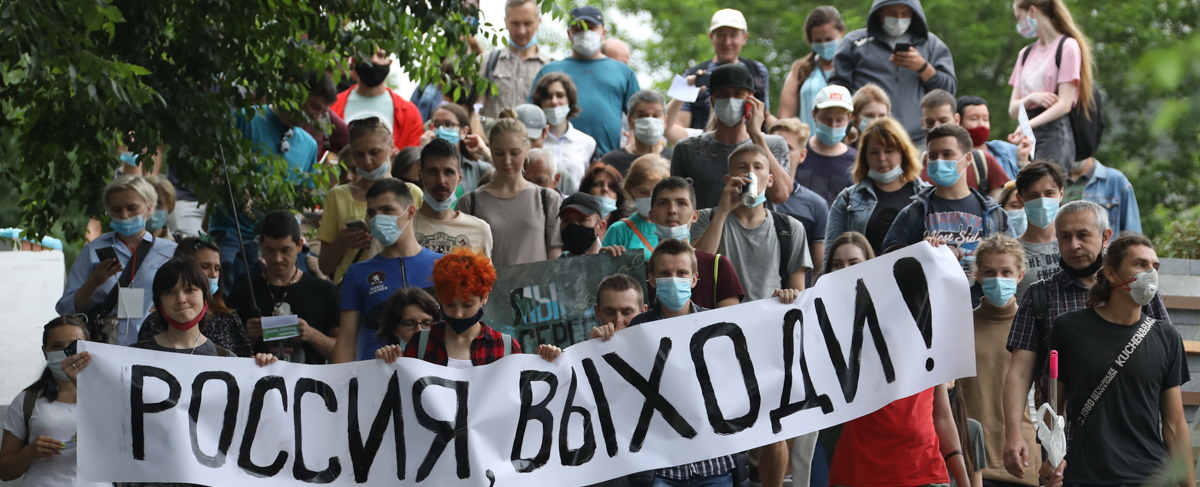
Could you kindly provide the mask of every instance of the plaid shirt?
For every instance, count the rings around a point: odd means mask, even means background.
[[[470,358],[472,365],[477,366],[485,365],[497,361],[504,356],[503,334],[482,323],[480,333],[470,344]],[[445,332],[446,324],[437,324],[427,331],[421,333],[431,333],[425,350],[419,354],[419,335],[415,335],[409,340],[405,349],[404,357],[419,358],[428,362],[444,366],[448,365],[448,356],[445,346]],[[519,343],[515,339],[511,339],[511,353],[516,354],[522,353]]]
[[[655,470],[655,476],[677,480],[687,480],[700,477],[707,477],[724,474],[735,469],[735,461],[732,454],[720,457],[701,461],[690,464]],[[661,304],[656,304],[651,309],[637,316],[630,322],[629,326],[634,326],[664,319]],[[707,309],[690,302],[691,310],[688,314],[707,311]]]

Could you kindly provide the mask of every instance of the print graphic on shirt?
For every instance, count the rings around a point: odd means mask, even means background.
[[[1057,272],[1059,268],[1058,263],[1060,257],[1056,254],[1030,254],[1027,261],[1030,269],[1034,270],[1036,274],[1035,280],[1047,280]]]
[[[433,251],[444,254],[448,252],[455,247],[462,246],[471,247],[470,239],[465,235],[452,236],[444,232],[438,232],[430,235],[418,234],[416,236],[420,245]]]
[[[977,215],[965,212],[951,211],[949,212],[935,212],[927,215],[925,236],[941,239],[949,245],[958,247],[962,253],[960,263],[967,272],[974,259],[974,252],[982,236],[984,224],[983,218]]]
[[[368,275],[367,282],[370,287],[368,295],[373,295],[379,292],[385,292],[389,290],[385,283],[387,276],[383,271],[375,271]]]

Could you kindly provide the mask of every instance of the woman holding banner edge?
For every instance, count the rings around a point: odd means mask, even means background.
[[[496,273],[490,259],[474,249],[457,246],[433,264],[432,277],[436,297],[442,308],[442,321],[410,339],[403,351],[403,357],[418,358],[428,362],[452,368],[467,368],[489,364],[509,355],[521,353],[521,348],[516,340],[493,329],[482,322],[484,307],[496,281]],[[378,350],[376,357],[392,364],[401,355],[399,345],[389,345]]]

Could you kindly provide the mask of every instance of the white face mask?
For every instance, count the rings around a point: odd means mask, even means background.
[[[600,34],[594,31],[589,30],[585,30],[574,34],[572,37],[573,49],[576,54],[585,57],[590,57],[596,54],[600,49],[602,40]]]
[[[747,100],[734,98],[723,98],[721,99],[714,99],[713,103],[715,112],[720,122],[729,127],[733,127],[744,120],[744,106]]]
[[[1139,306],[1147,306],[1158,292],[1158,274],[1157,270],[1152,268],[1134,275],[1131,281],[1124,285],[1129,289],[1131,297]]]
[[[889,36],[898,37],[906,33],[911,25],[911,18],[901,18],[884,16],[883,21],[883,26],[884,30]]]
[[[643,144],[648,145],[653,145],[657,143],[662,139],[665,128],[665,122],[661,119],[649,117],[644,117],[634,121],[634,130],[636,139]]]
[[[548,125],[557,125],[565,121],[570,111],[570,105],[563,105],[556,107],[546,107],[542,109],[546,117]]]

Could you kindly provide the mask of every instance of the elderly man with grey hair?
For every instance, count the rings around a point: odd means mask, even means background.
[[[1019,478],[1023,475],[1025,463],[1031,458],[1031,449],[1039,446],[1027,444],[1022,435],[1023,408],[1027,407],[1028,394],[1035,378],[1039,380],[1039,390],[1044,391],[1049,351],[1049,338],[1054,319],[1064,313],[1084,308],[1090,288],[1096,283],[1096,276],[1102,265],[1104,252],[1112,234],[1107,211],[1101,206],[1091,201],[1073,201],[1059,208],[1054,222],[1061,257],[1060,270],[1047,279],[1034,283],[1020,300],[1007,345],[1013,356],[1004,383],[1003,400],[1005,427],[1004,466],[1009,473]],[[1168,311],[1157,293],[1142,311],[1151,318],[1169,323]]]
[[[535,185],[559,191],[562,195],[570,195],[578,190],[578,182],[573,180],[567,172],[562,170],[556,162],[552,153],[548,150],[535,148],[530,150],[524,165],[524,178]]]
[[[626,118],[631,134],[624,146],[604,154],[600,161],[613,166],[625,177],[634,160],[643,155],[652,154],[659,154],[669,161],[672,155],[672,149],[667,146],[667,141],[664,135],[666,128],[666,101],[660,93],[652,90],[640,90],[629,98],[626,108]]]

